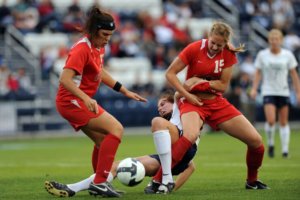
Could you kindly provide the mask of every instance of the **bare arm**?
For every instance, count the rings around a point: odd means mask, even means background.
[[[224,92],[225,92],[229,85],[232,77],[232,73],[233,67],[231,66],[232,67],[228,67],[222,70],[222,72],[221,76],[219,80],[213,80],[209,81],[210,87],[211,88],[215,90],[223,93]]]
[[[192,160],[188,165],[188,169],[187,167],[183,172],[179,174],[177,178],[176,178],[174,191],[178,190],[189,178],[195,170],[195,165]]]
[[[299,76],[296,70],[296,68],[294,68],[290,70],[290,74],[292,79],[294,90],[295,90],[298,104],[300,104],[300,83]]]
[[[167,70],[166,74],[166,78],[170,83],[171,85],[175,87],[178,92],[183,96],[191,103],[198,106],[201,106],[202,104],[198,98],[197,97],[197,96],[190,93],[185,89],[180,81],[176,75],[186,67],[186,65],[182,62],[180,58],[177,57],[171,64]]]
[[[257,90],[261,79],[261,70],[259,69],[257,69],[255,73],[254,80],[253,79],[253,84],[252,88],[250,92],[250,97],[253,99],[255,99],[257,94]]]
[[[136,93],[129,91],[126,87],[122,85],[121,89],[120,90],[121,93],[129,98],[139,101],[146,102],[147,100]],[[108,72],[104,69],[102,71],[102,81],[103,83],[111,88],[113,88],[117,81],[114,80]]]
[[[205,81],[206,83],[206,80],[196,77],[193,77],[185,81],[183,85],[186,90],[189,91],[196,85],[200,83]]]
[[[65,68],[62,73],[59,80],[63,87],[70,92],[75,96],[81,99],[90,111],[93,112],[98,113],[98,108],[96,100],[95,100],[91,98],[86,94],[78,87],[77,86],[73,80],[73,78],[76,74],[76,72],[75,71],[71,69]]]

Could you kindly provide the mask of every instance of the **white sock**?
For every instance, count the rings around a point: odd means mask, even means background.
[[[109,174],[108,173],[107,182],[111,183],[114,179],[114,177],[111,172]]]
[[[72,190],[77,193],[77,192],[81,191],[86,190],[89,188],[90,183],[94,180],[95,174],[94,174],[89,177],[79,182],[71,184],[67,184],[68,187]]]
[[[268,146],[274,146],[275,130],[275,124],[272,126],[270,126],[266,121],[265,126],[265,130],[267,142]]]
[[[287,126],[280,126],[279,133],[280,131],[280,136],[282,149],[282,153],[287,153],[289,152],[289,148],[290,134],[290,129],[289,125],[285,125]]]
[[[169,130],[158,130],[160,131],[155,131],[153,134],[154,143],[156,148],[156,150],[159,156],[163,173],[162,182],[164,184],[166,184],[170,182],[174,182],[173,179],[171,169],[172,160],[171,149],[171,139],[170,135]]]

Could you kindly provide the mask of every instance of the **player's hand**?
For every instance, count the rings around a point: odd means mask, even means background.
[[[136,100],[136,101],[147,102],[147,99],[146,99],[134,92],[132,92],[128,90],[123,94],[129,98]]]
[[[186,97],[185,95],[186,100],[190,103],[197,106],[202,106],[203,104],[203,103],[200,98],[199,99],[196,95],[189,93]]]
[[[84,104],[87,106],[88,110],[97,114],[98,114],[99,110],[98,109],[98,104],[96,100],[90,98],[86,98],[88,99],[84,100]]]

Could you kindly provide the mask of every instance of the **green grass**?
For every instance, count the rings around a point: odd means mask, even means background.
[[[271,159],[266,156],[264,160],[263,166],[260,171],[260,178],[269,185],[272,189],[263,191],[249,191],[244,189],[244,185],[246,174],[245,158],[246,146],[242,143],[222,133],[206,134],[201,139],[199,150],[196,156],[195,161],[197,169],[190,179],[180,190],[169,195],[147,195],[143,194],[143,189],[150,179],[147,177],[140,185],[131,188],[121,185],[116,179],[113,184],[119,189],[126,190],[128,193],[121,198],[126,199],[199,199],[203,200],[210,199],[226,199],[230,200],[237,199],[249,200],[256,199],[278,200],[289,199],[300,199],[300,132],[293,131],[291,138],[290,150],[291,156],[289,159],[283,159],[280,152],[279,137],[276,138],[276,154],[274,159]],[[58,199],[45,192],[43,184],[45,180],[55,180],[65,183],[75,182],[89,176],[92,172],[90,161],[92,148],[92,143],[85,137],[77,137],[56,138],[45,138],[6,140],[0,140],[0,200],[27,200],[36,199],[40,200],[53,199]],[[153,153],[154,147],[150,133],[146,136],[124,136],[123,140],[118,151],[117,159],[136,156]],[[71,199],[96,199],[88,194],[88,192],[83,191]]]

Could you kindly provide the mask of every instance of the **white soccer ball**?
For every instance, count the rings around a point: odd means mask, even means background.
[[[119,181],[123,184],[127,186],[134,186],[142,182],[145,176],[145,169],[142,163],[139,161],[133,158],[126,158],[120,162],[117,168],[117,177]]]

